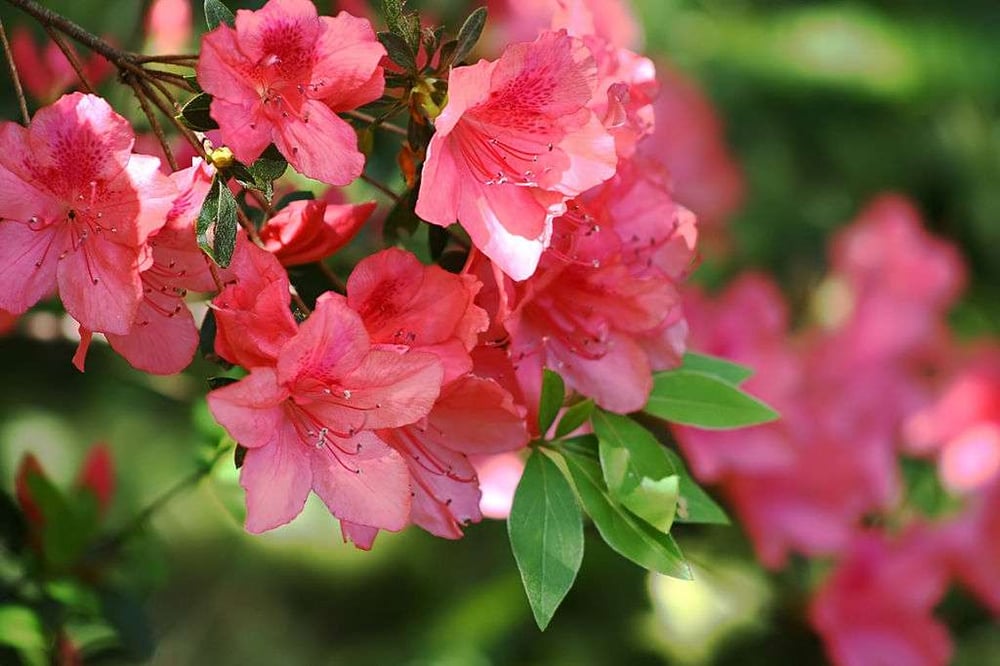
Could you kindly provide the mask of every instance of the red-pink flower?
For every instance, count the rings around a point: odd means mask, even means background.
[[[134,136],[128,121],[116,114],[102,98],[75,92],[38,111],[28,129],[11,122],[0,124],[0,192],[0,280],[5,286],[0,292],[0,308],[19,314],[58,287],[65,309],[87,329],[117,334],[126,334],[134,322],[144,295],[140,275],[153,262],[147,239],[163,226],[177,192],[172,182],[160,172],[158,159],[131,153]]]
[[[52,40],[47,40],[43,47],[38,46],[29,31],[23,28],[13,30],[10,41],[11,50],[24,88],[36,99],[47,104],[54,101],[67,90],[80,85],[78,75],[59,47]],[[95,86],[113,72],[113,66],[100,55],[94,53],[88,57],[78,57],[84,75],[90,84]],[[67,43],[68,48],[73,49],[72,44]]]
[[[219,125],[222,139],[242,162],[253,162],[272,141],[293,167],[303,174],[334,185],[346,185],[361,174],[365,157],[358,151],[356,135],[351,126],[335,114],[379,98],[384,88],[383,73],[379,63],[386,51],[377,40],[369,22],[341,11],[336,17],[318,17],[315,5],[308,0],[271,0],[259,11],[238,10],[234,29],[223,24],[204,37],[197,78],[204,90],[213,96],[210,112]]]
[[[11,331],[16,325],[18,318],[18,316],[2,310],[0,310],[0,336],[4,335]]]
[[[646,404],[652,385],[652,372],[678,365],[683,348],[686,330],[681,314],[677,284],[691,267],[696,237],[694,216],[673,202],[664,179],[652,165],[624,163],[615,178],[570,203],[568,213],[556,220],[551,248],[543,255],[537,274],[517,286],[511,299],[512,313],[503,321],[511,337],[510,353],[529,404],[537,404],[543,366],[560,373],[570,388],[593,398],[602,408],[621,413],[637,411]]]
[[[993,613],[1000,616],[1000,481],[996,480],[972,498],[969,506],[941,530],[950,566],[955,577]]]
[[[812,602],[810,612],[811,622],[824,639],[831,662],[837,666],[870,666],[888,664],[895,666],[945,666],[953,649],[946,627],[932,615],[934,607],[942,598],[947,588],[947,569],[931,533],[915,528],[894,542],[875,534],[862,534],[855,539],[846,557],[823,584]]]
[[[435,133],[428,150],[415,212],[425,220],[445,227],[457,221],[468,231],[474,244],[512,278],[522,281],[533,273],[543,250],[549,243],[553,218],[565,212],[565,201],[613,176],[617,162],[613,139],[590,107],[597,81],[594,58],[583,42],[562,32],[546,32],[534,42],[510,45],[498,60],[453,69],[449,78],[449,102],[435,123]]]
[[[266,531],[292,520],[301,510],[310,491],[315,491],[338,519],[376,529],[400,530],[409,520],[411,499],[408,467],[402,457],[371,431],[408,425],[427,415],[439,394],[443,371],[435,355],[415,351],[402,353],[373,346],[361,320],[341,296],[329,294],[321,298],[312,314],[280,349],[274,366],[256,366],[245,379],[209,393],[208,403],[215,417],[239,443],[248,448],[241,474],[241,483],[247,492],[247,529],[252,532]]]
[[[147,32],[149,36],[151,53],[166,54],[178,53],[187,47],[192,33],[192,8],[190,0],[155,0],[149,8],[146,21]]]
[[[274,254],[283,265],[290,266],[321,261],[346,245],[360,229],[377,205],[373,202],[358,204],[331,204],[324,200],[293,201],[266,222],[260,231],[260,237],[266,249]]]

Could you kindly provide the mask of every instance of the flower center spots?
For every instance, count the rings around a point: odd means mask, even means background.
[[[511,139],[501,138],[495,128],[477,122],[473,120],[461,122],[453,133],[459,150],[476,177],[485,185],[512,184],[518,186],[538,187],[538,181],[540,156],[552,151],[554,147],[551,142],[540,144],[530,138],[522,139]],[[548,171],[551,167],[543,166],[541,172]]]

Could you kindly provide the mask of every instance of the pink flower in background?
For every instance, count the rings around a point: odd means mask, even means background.
[[[192,5],[190,0],[154,0],[148,11],[146,22],[146,31],[149,36],[150,42],[149,48],[151,53],[158,54],[173,54],[182,52],[189,44],[192,34]]]
[[[947,587],[947,570],[939,547],[932,534],[917,528],[893,541],[873,533],[860,534],[853,542],[845,558],[822,585],[811,604],[810,613],[811,622],[824,639],[830,659],[839,666],[869,666],[885,664],[896,666],[942,666],[948,662],[952,651],[951,643],[946,627],[932,615],[934,607],[943,597]]]
[[[724,128],[717,112],[698,84],[675,69],[661,62],[657,67],[659,91],[653,106],[656,120],[654,134],[639,146],[639,152],[662,162],[671,174],[674,195],[677,201],[696,213],[704,229],[717,229],[742,206],[745,194],[745,185],[742,171],[726,144]]]
[[[293,201],[268,220],[260,230],[260,237],[266,249],[274,254],[283,265],[290,266],[316,262],[330,256],[350,242],[372,213],[377,205],[373,202],[358,204],[330,204],[323,200]]]
[[[64,54],[53,41],[48,40],[39,48],[30,32],[26,29],[19,27],[12,31],[10,42],[11,50],[23,86],[34,98],[45,104],[51,103],[69,89],[80,85],[78,76]],[[90,84],[96,86],[111,74],[115,68],[100,55],[94,53],[86,57],[79,58],[83,72]],[[73,49],[72,43],[67,42],[68,48]]]
[[[533,42],[510,45],[499,60],[453,69],[449,81],[449,102],[435,123],[436,132],[428,149],[416,211],[421,218],[444,227],[458,221],[468,231],[474,244],[508,275],[519,281],[532,275],[544,248],[548,245],[553,218],[566,210],[565,201],[613,176],[616,162],[613,140],[589,106],[597,84],[594,57],[582,42],[562,32],[548,32]]]
[[[296,334],[297,325],[290,308],[290,285],[286,271],[271,253],[256,246],[240,233],[226,280],[227,287],[213,300],[212,305],[217,328],[215,351],[223,359],[246,368],[274,365],[283,346]]]
[[[337,294],[322,296],[312,314],[280,349],[275,365],[254,367],[246,378],[208,394],[210,411],[236,441],[248,448],[240,479],[247,492],[247,530],[257,533],[288,523],[300,512],[311,489],[316,492],[338,519],[374,529],[399,530],[409,521],[410,487],[408,468],[401,455],[378,438],[373,430],[406,426],[426,416],[440,393],[442,369],[435,355],[415,351],[404,353],[373,346],[359,316]]]
[[[480,509],[483,517],[505,521],[509,516],[514,496],[524,470],[525,462],[522,456],[512,452],[488,456],[475,457],[470,460],[476,468],[481,490]]]
[[[994,479],[993,483],[983,489],[971,499],[969,506],[942,528],[940,533],[946,549],[948,561],[954,576],[995,615],[1000,615],[1000,480]]]
[[[57,287],[66,310],[86,329],[116,334],[126,334],[135,320],[144,295],[140,274],[153,263],[148,240],[164,224],[177,192],[172,182],[160,172],[157,158],[130,154],[134,138],[130,125],[97,96],[74,93],[37,112],[28,129],[11,122],[0,124],[0,191],[5,192],[0,202],[0,279],[6,287],[0,291],[0,308],[20,314]]]
[[[574,36],[594,35],[616,47],[636,49],[642,42],[642,30],[631,10],[630,3],[625,0],[488,0],[488,4],[493,30],[499,33],[491,42],[502,44],[519,41],[529,41],[535,38],[540,31],[550,28],[556,29],[565,28]]]
[[[551,248],[543,255],[537,274],[517,286],[511,300],[511,314],[503,320],[511,337],[510,354],[529,404],[537,404],[543,366],[561,374],[570,388],[593,398],[602,408],[621,413],[637,411],[646,404],[652,385],[652,372],[677,365],[683,350],[685,332],[676,285],[691,268],[696,237],[694,217],[673,202],[666,183],[651,165],[623,164],[614,179],[570,202],[568,212],[556,220]]]
[[[15,328],[18,318],[18,316],[2,310],[0,310],[0,336],[5,335]]]
[[[204,37],[197,77],[204,90],[212,95],[211,115],[219,124],[222,139],[242,162],[251,163],[273,142],[293,167],[303,174],[330,184],[347,185],[361,174],[365,157],[358,151],[355,131],[335,113],[356,108],[381,96],[384,87],[383,72],[379,64],[386,51],[377,40],[369,22],[341,11],[336,17],[318,17],[315,5],[308,0],[271,0],[259,11],[238,10],[235,29],[222,24]]]

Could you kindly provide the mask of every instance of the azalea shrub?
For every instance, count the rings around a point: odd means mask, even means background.
[[[806,571],[810,582],[796,589],[802,615],[834,664],[944,664],[953,652],[947,626],[932,614],[954,583],[990,613],[1000,611],[1000,542],[995,518],[1000,486],[1000,373],[995,342],[959,340],[945,318],[963,290],[965,267],[957,248],[927,231],[918,210],[903,195],[881,194],[832,240],[828,275],[807,294],[808,314],[797,319],[779,285],[763,273],[742,272],[716,293],[690,281],[700,263],[731,252],[726,224],[747,196],[742,170],[725,146],[721,122],[695,82],[645,53],[631,8],[617,0],[505,1],[438,14],[397,0],[367,3],[269,0],[244,9],[204,0],[202,36],[193,38],[191,3],[159,0],[139,15],[149,33],[146,45],[120,45],[31,0],[5,0],[49,36],[42,46],[24,26],[2,35],[22,118],[0,122],[0,333],[33,330],[38,317],[61,317],[76,349],[57,361],[93,374],[87,358],[107,347],[152,387],[182,376],[198,407],[201,438],[192,468],[138,512],[114,514],[116,463],[103,444],[91,449],[72,485],[54,483],[33,454],[22,458],[11,497],[4,494],[0,645],[26,663],[72,664],[103,658],[149,659],[157,648],[141,602],[156,584],[142,576],[158,545],[148,522],[185,491],[228,475],[240,488],[228,507],[250,536],[293,529],[311,500],[328,512],[325,547],[332,554],[342,541],[376,558],[387,533],[420,530],[442,539],[459,540],[485,518],[505,520],[510,559],[537,627],[545,631],[576,582],[586,548],[599,541],[657,581],[699,581],[703,571],[681,548],[686,536],[713,529],[744,530],[761,565],[771,572]]]

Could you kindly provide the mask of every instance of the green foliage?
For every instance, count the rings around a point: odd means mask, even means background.
[[[478,42],[486,23],[488,13],[486,7],[479,7],[469,15],[458,33],[455,46],[447,59],[447,64],[462,63],[471,53]]]
[[[178,118],[189,128],[195,131],[202,132],[218,129],[218,125],[210,113],[210,107],[212,100],[211,95],[204,93],[200,93],[190,99],[182,108]]]
[[[678,500],[679,478],[663,447],[650,432],[629,418],[597,409],[594,415],[593,426],[599,441],[599,450],[602,473],[609,492],[613,499],[658,530],[668,533],[673,522]]]
[[[738,386],[754,374],[754,369],[720,358],[692,352],[688,352],[684,355],[681,368],[710,375],[731,384]]]
[[[649,400],[643,411],[674,423],[694,426],[706,429],[731,429],[766,423],[778,419],[779,415],[763,402],[745,393],[723,379],[701,372],[681,368],[654,374],[654,386]]]
[[[551,370],[545,369],[543,373],[542,387],[538,411],[538,423],[540,435],[544,436],[552,425],[556,418],[563,404],[565,397],[565,385],[561,376]]]
[[[679,479],[679,493],[676,522],[728,525],[730,521],[726,513],[710,495],[693,480],[679,455],[670,449],[664,447],[664,452],[670,460]]]
[[[412,74],[417,72],[416,54],[410,44],[401,35],[391,32],[378,32],[377,37],[386,49],[389,58],[406,72]]]
[[[530,456],[515,494],[508,523],[509,538],[531,608],[539,628],[545,630],[556,610],[574,583],[583,558],[584,544],[582,516],[571,487],[556,464],[537,448]]]
[[[235,17],[233,13],[224,3],[219,0],[204,0],[204,11],[206,20],[206,24],[209,30],[213,30],[221,24],[225,24],[231,27],[235,26]]]
[[[227,168],[226,172],[234,176],[244,188],[255,190],[262,193],[269,203],[273,196],[273,182],[282,176],[287,169],[288,163],[272,143],[261,155],[258,159],[247,167],[237,162],[231,167]]]
[[[217,174],[214,178],[196,223],[196,233],[199,246],[217,264],[222,267],[227,267],[231,261],[235,246],[238,226],[237,211],[237,203],[224,178]]]
[[[594,410],[594,404],[592,400],[587,399],[576,403],[565,410],[556,427],[555,436],[558,439],[565,437],[577,429],[590,420]]]
[[[10,604],[0,606],[0,645],[6,645],[16,650],[21,656],[25,663],[31,666],[43,666],[48,663],[46,656],[46,649],[48,644],[41,621],[35,612],[26,606]]]

